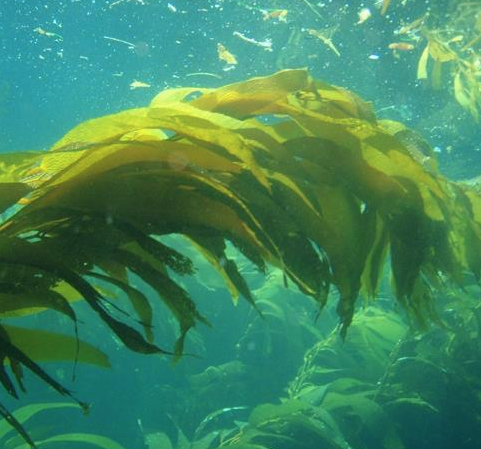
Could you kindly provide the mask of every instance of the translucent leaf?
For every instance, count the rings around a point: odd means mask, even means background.
[[[426,79],[428,78],[427,65],[429,57],[429,42],[428,44],[424,49],[418,62],[417,75],[417,79]]]
[[[80,408],[77,404],[71,403],[65,403],[55,402],[51,403],[35,403],[27,405],[16,410],[13,415],[21,425],[26,422],[32,417],[43,411],[60,408],[75,408],[80,410]],[[0,421],[0,440],[5,437],[6,434],[13,431],[9,423],[7,423],[4,419]]]
[[[76,338],[65,335],[45,331],[4,325],[12,343],[24,352],[30,358],[37,361],[65,360],[70,361],[78,360],[80,362],[93,364],[106,368],[111,366],[106,355],[94,346],[82,341],[78,342]]]
[[[36,442],[38,446],[48,448],[65,447],[65,444],[72,443],[80,443],[84,445],[93,446],[104,449],[125,449],[125,448],[111,439],[100,435],[85,433],[66,433],[53,436]],[[29,449],[28,444],[24,444],[14,449]],[[59,442],[61,445],[57,446]]]

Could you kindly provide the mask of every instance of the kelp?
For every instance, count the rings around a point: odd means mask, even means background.
[[[481,73],[479,69],[479,59],[480,55],[479,44],[481,40],[481,5],[477,2],[454,2],[451,6],[452,11],[446,16],[442,15],[441,23],[420,25],[422,37],[426,40],[426,45],[418,61],[417,79],[429,80],[434,89],[440,89],[446,85],[449,78],[450,82],[450,88],[457,102],[478,122],[481,106]],[[449,77],[445,74],[449,68]],[[428,12],[424,18],[428,18]]]
[[[342,343],[336,333],[322,339],[307,351],[297,376],[289,385],[287,402],[295,400],[303,404],[302,415],[308,414],[308,407],[317,407],[336,422],[341,434],[353,448],[415,448],[445,446],[477,448],[481,437],[478,430],[481,415],[479,373],[479,338],[480,326],[479,287],[468,294],[438,295],[446,326],[433,328],[426,332],[408,332],[408,328],[392,310],[384,310],[374,305],[355,315],[346,343]],[[282,410],[283,403],[271,408]]]
[[[412,153],[421,140],[400,138],[399,130],[377,121],[369,105],[349,91],[317,81],[304,70],[286,70],[267,77],[256,78],[214,89],[185,88],[163,91],[147,107],[128,110],[78,124],[46,152],[1,156],[0,203],[7,217],[0,227],[0,295],[23,298],[34,307],[56,310],[77,320],[65,291],[75,291],[125,345],[136,352],[182,355],[186,333],[198,323],[209,323],[198,311],[194,301],[174,276],[192,275],[194,268],[190,259],[159,240],[174,233],[187,237],[220,272],[234,297],[241,295],[251,303],[255,302],[234,260],[225,256],[225,246],[228,241],[263,273],[270,264],[281,268],[286,283],[291,282],[324,307],[331,284],[339,291],[338,312],[343,336],[349,327],[360,290],[374,297],[388,252],[396,297],[411,317],[422,324],[435,317],[431,290],[447,282],[461,286],[464,272],[471,272],[478,280],[481,272],[480,196],[468,186],[450,182],[436,171],[435,164],[425,165]],[[173,351],[155,343],[151,298],[147,298],[131,280],[133,274],[151,287],[179,323],[179,335]],[[102,291],[110,286],[123,292],[127,301],[109,299]],[[17,361],[19,349],[11,341],[2,349],[6,357]],[[16,309],[11,300],[7,309]]]
[[[50,443],[79,443],[104,449],[124,449],[122,446],[111,439],[100,435],[88,433],[73,433],[53,435],[34,442],[30,437],[23,429],[27,422],[38,415],[48,411],[57,409],[78,408],[75,404],[67,403],[33,403],[25,406],[15,411],[12,415],[16,421],[21,427],[17,430],[27,443],[18,442],[18,436],[11,437],[12,430],[8,423],[5,419],[0,421],[0,441],[3,447],[8,447],[14,449],[24,449],[42,447],[58,446]]]
[[[375,307],[370,306],[355,316],[348,335],[347,341],[343,342],[335,330],[325,338],[319,340],[304,356],[304,362],[295,379],[288,388],[291,396],[298,396],[305,385],[320,384],[327,384],[340,376],[348,378],[355,378],[361,381],[369,381],[380,378],[385,371],[389,360],[389,356],[399,340],[405,338],[408,333],[408,326],[393,312],[387,313]],[[364,368],[359,372],[359,366]]]
[[[478,299],[464,294],[462,303],[454,296],[448,301],[442,298],[444,316],[448,319],[449,327],[435,327],[424,333],[411,334],[394,311],[372,306],[355,316],[345,344],[336,332],[322,339],[307,351],[299,372],[287,389],[288,397],[280,398],[280,402],[260,404],[252,410],[247,422],[237,422],[228,429],[219,425],[204,439],[192,442],[192,447],[211,449],[223,447],[294,448],[363,448],[394,449],[448,446],[470,449],[480,447],[479,421],[481,416],[479,397],[479,325],[480,311]],[[216,435],[222,435],[221,442],[215,439]]]

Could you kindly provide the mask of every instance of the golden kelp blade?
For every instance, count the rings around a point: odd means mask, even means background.
[[[22,198],[29,194],[32,190],[27,184],[18,182],[19,183],[0,183],[0,213],[2,213],[7,209],[12,206],[18,201]]]
[[[17,152],[15,153],[5,153],[0,155],[0,213],[2,213],[7,209],[12,206],[23,197],[29,194],[33,188],[25,178],[27,174],[40,160],[42,154],[35,152]]]
[[[244,119],[249,116],[260,115],[266,113],[265,108],[280,101],[285,101],[288,95],[298,91],[304,91],[309,90],[312,83],[312,79],[309,75],[306,70],[298,69],[300,70],[287,70],[281,71],[269,77],[259,77],[249,80],[225,86],[207,93],[203,95],[198,99],[192,101],[192,105],[197,108],[210,111],[215,112],[239,119]]]
[[[428,44],[423,51],[420,58],[418,62],[417,73],[417,79],[427,79],[428,77],[427,65],[428,63],[430,53],[429,52],[429,44]]]

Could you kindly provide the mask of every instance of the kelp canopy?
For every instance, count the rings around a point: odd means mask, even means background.
[[[343,335],[350,324],[359,292],[374,296],[389,253],[395,296],[411,316],[421,321],[433,316],[430,289],[448,281],[461,286],[466,271],[479,278],[481,267],[481,197],[468,187],[445,180],[438,172],[428,146],[417,135],[395,122],[377,122],[370,106],[349,91],[312,79],[305,70],[286,70],[268,77],[256,78],[214,89],[182,88],[160,92],[147,107],[134,109],[80,123],[46,152],[24,152],[1,156],[0,204],[6,218],[0,229],[0,310],[4,315],[50,308],[77,320],[70,300],[80,295],[127,347],[142,353],[168,352],[153,341],[151,300],[129,280],[135,274],[156,291],[180,324],[180,335],[173,352],[180,355],[187,330],[204,320],[189,295],[171,275],[190,275],[195,270],[191,261],[158,238],[170,234],[182,234],[219,270],[235,300],[239,295],[256,304],[235,262],[224,253],[228,241],[263,272],[269,263],[281,267],[287,279],[324,306],[331,283],[339,292],[338,312]],[[3,365],[9,360],[15,378],[21,386],[21,363],[41,375],[26,339],[14,341],[12,330],[0,328]],[[137,316],[129,317],[120,301],[112,302],[103,295],[100,286],[110,285],[124,292]],[[13,383],[2,368],[0,380],[9,393],[15,394]]]

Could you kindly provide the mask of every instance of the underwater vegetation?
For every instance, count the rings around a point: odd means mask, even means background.
[[[472,185],[452,182],[438,173],[430,148],[418,135],[396,122],[377,121],[369,105],[351,92],[313,79],[306,70],[287,70],[214,89],[180,88],[160,92],[147,107],[132,109],[81,123],[59,140],[48,152],[16,152],[0,156],[0,203],[4,219],[0,227],[0,317],[23,316],[48,309],[71,319],[76,337],[54,335],[41,330],[0,325],[1,360],[0,383],[13,398],[25,389],[22,370],[26,368],[63,395],[72,394],[38,365],[46,357],[88,362],[106,366],[107,360],[97,349],[78,341],[78,320],[74,302],[83,301],[98,317],[91,316],[87,326],[102,321],[128,348],[139,353],[181,356],[187,331],[199,323],[209,324],[196,308],[196,302],[174,277],[192,275],[196,268],[189,258],[160,239],[171,234],[183,235],[222,276],[235,302],[240,296],[256,307],[255,300],[234,259],[225,254],[229,242],[264,274],[270,265],[281,268],[286,285],[290,282],[324,308],[332,285],[339,294],[337,309],[342,337],[349,331],[359,293],[374,298],[387,261],[392,274],[394,296],[414,322],[420,326],[437,319],[433,292],[449,285],[461,287],[468,272],[478,280],[481,272],[481,198]],[[180,326],[173,349],[155,341],[154,303],[161,300]],[[2,405],[0,413],[20,431],[21,423]],[[158,297],[148,297],[138,286],[139,280],[150,286]],[[117,298],[104,293],[110,289],[120,292]],[[344,447],[340,440],[331,447]],[[263,422],[259,414],[253,424]]]
[[[110,439],[100,435],[83,433],[82,432],[62,434],[57,434],[44,437],[39,441],[33,442],[29,434],[23,433],[22,429],[14,429],[19,431],[20,435],[14,433],[7,418],[0,421],[0,440],[2,447],[12,449],[27,449],[35,444],[39,445],[43,447],[52,445],[56,448],[57,443],[69,444],[81,443],[86,444],[90,447],[95,447],[103,449],[124,449],[121,445]],[[35,403],[24,406],[17,410],[12,414],[17,422],[23,426],[26,422],[35,419],[36,416],[45,412],[62,409],[64,414],[66,409],[79,408],[76,404],[55,402],[57,403]]]
[[[285,395],[277,403],[265,403],[258,405],[246,414],[238,407],[219,409],[205,417],[194,432],[194,439],[190,442],[179,428],[177,436],[170,437],[161,432],[155,436],[169,442],[161,447],[201,449],[230,448],[281,449],[340,448],[417,449],[432,447],[475,449],[480,446],[481,394],[479,352],[480,309],[479,300],[472,297],[448,295],[440,298],[446,327],[434,327],[427,332],[415,333],[392,311],[371,305],[355,315],[346,342],[342,342],[337,331],[316,342],[306,353],[297,375],[289,384]],[[216,426],[209,424],[217,418]],[[150,449],[158,447],[147,444]]]
[[[481,37],[481,4],[477,2],[453,2],[450,8],[452,13],[447,16],[434,14],[432,20],[428,12],[410,25],[405,27],[402,34],[415,41],[421,37],[427,43],[418,62],[417,78],[429,80],[434,89],[441,89],[445,84],[445,78],[452,79],[452,88],[456,101],[471,114],[474,119],[478,121],[481,108],[481,53],[480,49]],[[443,76],[444,66],[449,66],[449,77]]]

